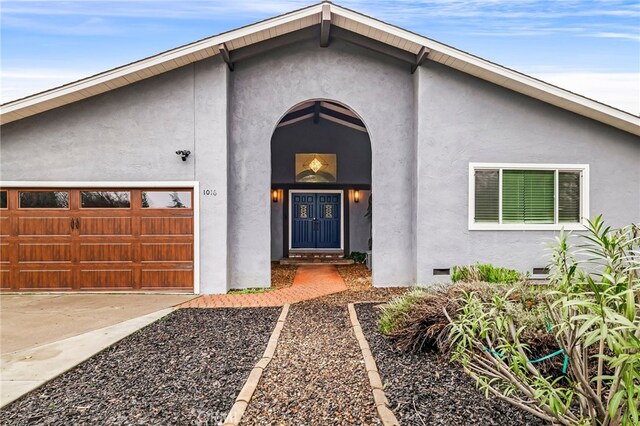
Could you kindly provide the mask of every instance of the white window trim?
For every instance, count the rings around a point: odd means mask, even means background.
[[[110,188],[114,189],[123,188],[138,188],[142,189],[163,188],[186,188],[193,189],[194,193],[193,200],[193,236],[194,240],[193,247],[194,260],[193,264],[194,276],[194,294],[200,294],[200,218],[199,181],[0,181],[0,187],[13,188],[104,188]],[[127,293],[139,293],[135,291]]]
[[[468,193],[468,230],[537,230],[544,231],[548,230],[557,231],[562,229],[569,230],[585,230],[587,221],[590,216],[590,198],[589,200],[590,189],[589,164],[547,164],[525,163],[481,163],[471,162],[469,166]],[[547,170],[582,171],[581,192],[581,215],[582,219],[581,223],[534,224],[503,224],[501,215],[499,215],[499,223],[476,223],[474,218],[475,206],[475,171],[484,169],[517,170]],[[502,211],[502,172],[499,175],[499,211]],[[557,174],[556,172],[555,199],[555,216],[557,221]]]

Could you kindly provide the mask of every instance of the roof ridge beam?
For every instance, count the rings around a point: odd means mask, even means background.
[[[331,22],[331,17],[330,4],[326,3],[322,5],[321,18],[321,26],[320,43],[320,47],[324,48],[328,47],[330,42]]]

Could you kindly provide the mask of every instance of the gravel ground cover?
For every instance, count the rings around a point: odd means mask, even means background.
[[[359,320],[377,363],[391,408],[402,425],[497,425],[524,426],[543,425],[547,423],[532,415],[494,398],[487,400],[482,392],[476,389],[473,381],[457,366],[439,354],[431,352],[417,354],[400,352],[376,329],[379,312],[372,303],[355,305]]]
[[[346,303],[341,299],[327,297],[297,304],[291,306],[274,358],[266,369],[242,420],[242,425],[380,425],[359,347],[351,332]]]
[[[339,273],[350,291],[362,291],[371,288],[372,284],[372,274],[365,264],[360,264],[357,263],[349,265],[336,265]]]
[[[221,424],[252,369],[262,355],[281,310],[280,308],[251,308],[239,309],[228,308],[224,309],[180,309],[139,331],[15,402],[0,410],[0,425],[93,424],[97,425],[148,424]]]
[[[297,267],[296,265],[282,265],[277,262],[272,262],[271,267],[271,289],[277,289],[290,287],[293,283]]]

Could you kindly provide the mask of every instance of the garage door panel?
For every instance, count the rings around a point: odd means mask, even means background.
[[[0,289],[5,290],[10,290],[11,288],[11,284],[10,271],[6,269],[0,269]]]
[[[71,222],[71,217],[67,216],[68,217],[18,217],[18,233],[21,237],[36,236],[40,237],[53,236],[70,236],[72,229],[70,224]]]
[[[8,189],[8,208],[0,210],[0,291],[116,291],[120,290],[179,291],[193,291],[194,282],[194,213],[191,201],[182,203],[181,208],[167,202],[143,204],[140,188],[103,189],[79,188],[25,188]],[[194,191],[158,188],[148,192],[160,194],[180,195],[180,199],[192,200]],[[113,200],[107,196],[127,194],[117,199],[117,204],[104,202]]]
[[[2,216],[1,218],[0,216],[0,236],[8,236],[12,233],[11,232],[10,218],[6,216]],[[3,211],[3,215],[5,214]]]
[[[73,281],[73,271],[71,268],[65,269],[57,269],[43,268],[41,269],[22,269],[18,270],[18,281],[20,290],[71,290]]]
[[[134,279],[133,275],[134,273],[133,269],[81,269],[79,273],[80,289],[83,290],[108,290],[116,288],[119,289],[133,289],[132,284]]]
[[[69,263],[72,261],[71,256],[71,243],[18,243],[18,262],[23,263]]]
[[[8,264],[10,261],[10,243],[6,243],[2,242],[4,243],[0,243],[0,264]]]
[[[189,217],[141,217],[141,235],[145,236],[154,235],[193,235],[193,219],[190,215]]]
[[[146,289],[181,289],[192,288],[193,284],[193,269],[142,269],[141,273],[141,288]]]
[[[81,217],[79,224],[79,234],[83,236],[113,236],[132,235],[132,217]]]
[[[79,259],[81,263],[85,263],[90,262],[94,263],[103,262],[132,262],[133,258],[133,243],[104,242],[106,243],[79,243]]]
[[[141,262],[191,262],[193,258],[193,244],[190,242],[186,242],[182,243],[141,243]]]

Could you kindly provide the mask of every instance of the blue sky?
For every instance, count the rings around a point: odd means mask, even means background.
[[[370,0],[344,0],[337,3],[421,34],[636,114],[640,113],[640,1],[604,0],[440,0],[392,1]],[[311,4],[310,1],[286,0],[265,1],[253,0],[224,1],[220,0],[124,1],[73,0],[59,1],[0,0],[2,102],[14,99],[71,81],[212,35]]]

